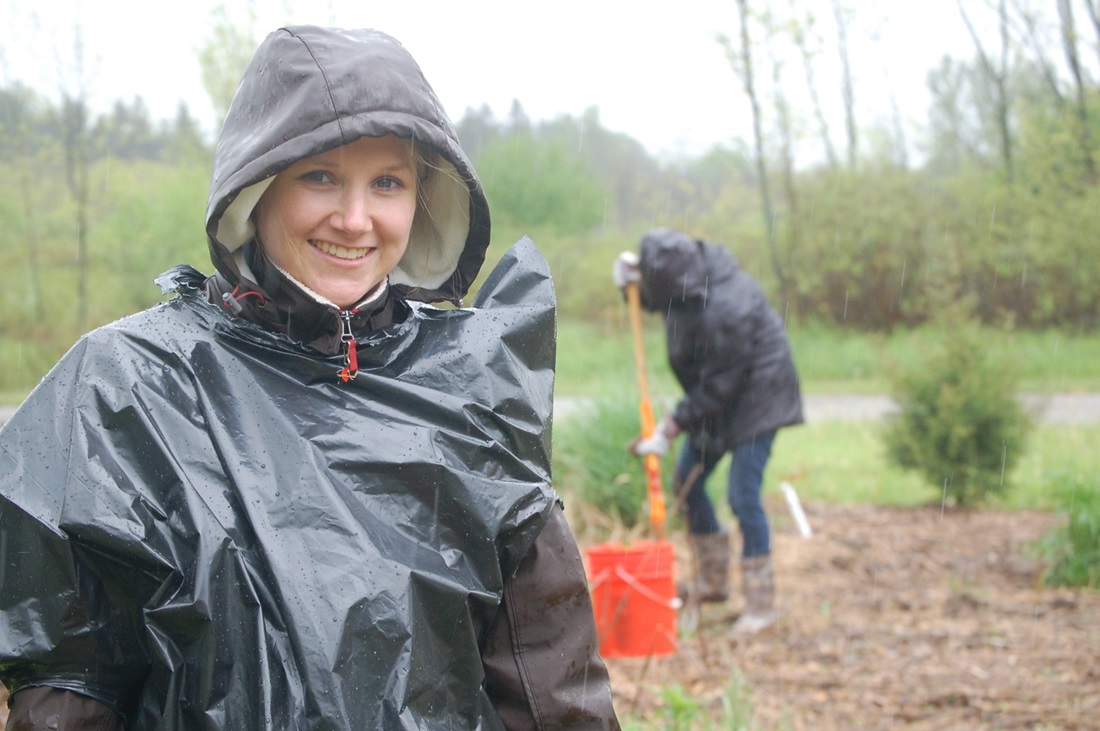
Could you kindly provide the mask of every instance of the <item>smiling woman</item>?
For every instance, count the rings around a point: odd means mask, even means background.
[[[418,65],[398,41],[379,31],[294,26],[269,34],[244,74],[218,140],[205,226],[215,275],[179,266],[157,280],[172,299],[86,335],[54,368],[0,432],[0,552],[14,557],[0,569],[0,679],[13,693],[9,728],[244,729],[618,729],[607,672],[600,656],[582,560],[549,477],[556,303],[548,265],[529,240],[520,240],[493,270],[470,307],[434,307],[438,301],[459,304],[482,267],[490,239],[489,207],[481,183]]]
[[[396,266],[406,251],[416,207],[417,175],[410,142],[390,135],[381,138],[365,137],[331,151],[299,161],[275,177],[258,202],[254,215],[260,243],[272,263],[308,290],[344,309],[368,299]]]

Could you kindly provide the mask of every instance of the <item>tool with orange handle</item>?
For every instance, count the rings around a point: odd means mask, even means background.
[[[640,398],[641,431],[643,439],[648,438],[653,434],[656,424],[649,392],[642,333],[640,292],[638,283],[631,282],[624,285],[633,334],[635,358]],[[664,538],[666,510],[660,467],[660,458],[655,454],[647,454],[642,458],[646,477],[651,526],[659,540]]]

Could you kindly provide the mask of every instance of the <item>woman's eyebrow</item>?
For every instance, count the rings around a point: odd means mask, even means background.
[[[382,171],[411,170],[415,167],[411,160],[396,160],[390,164],[382,166]]]
[[[335,168],[342,165],[342,157],[338,155],[322,153],[320,155],[300,161],[298,164],[307,167],[316,167]],[[383,172],[406,170],[413,170],[415,167],[411,160],[403,159],[397,159],[380,167]]]

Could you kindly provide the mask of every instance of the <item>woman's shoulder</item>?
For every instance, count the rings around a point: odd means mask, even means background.
[[[143,341],[149,344],[166,346],[182,341],[191,340],[200,335],[203,328],[208,327],[219,314],[215,308],[197,295],[179,295],[91,330],[81,338],[91,347],[102,347],[121,341]]]
[[[207,301],[202,289],[178,289],[172,297],[139,311],[94,328],[80,337],[63,360],[78,358],[86,369],[96,362],[112,367],[119,373],[124,372],[127,364],[180,364],[185,362],[198,343],[211,340],[220,323],[228,324],[231,319]]]

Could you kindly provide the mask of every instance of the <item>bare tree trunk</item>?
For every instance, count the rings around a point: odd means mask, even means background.
[[[25,227],[21,234],[28,255],[28,296],[31,314],[38,322],[44,319],[44,300],[42,294],[39,255],[39,249],[42,242],[38,241],[32,172],[38,172],[39,166],[33,158],[35,152],[30,140],[30,129],[33,121],[29,95],[24,95],[17,102],[13,95],[13,103],[6,117],[0,124],[12,132],[7,144],[13,155],[19,191],[19,203],[22,210]],[[0,70],[5,71],[0,77],[8,78],[6,61],[0,53]],[[18,94],[20,86],[12,86],[12,91]]]
[[[781,64],[773,58],[773,88],[775,92],[774,105],[779,125],[781,177],[787,208],[786,223],[786,249],[780,257],[778,235],[774,233],[776,256],[781,262],[781,269],[785,278],[780,280],[782,289],[781,294],[784,301],[790,301],[790,297],[798,297],[797,287],[792,278],[801,245],[801,234],[799,197],[795,179],[794,140],[793,128],[789,103],[782,93]]]
[[[242,1],[233,3],[219,2],[211,12],[213,23],[212,28],[198,48],[198,57],[203,85],[213,107],[216,129],[220,129],[236,91],[238,83],[250,61],[255,50],[263,36],[260,32],[254,0]]]
[[[904,125],[904,120],[901,113],[896,94],[891,93],[890,97],[894,130],[895,143],[898,149],[896,161],[901,170],[908,170],[909,164],[907,141]],[[891,83],[890,88],[894,88]]]
[[[31,163],[27,156],[30,150],[24,141],[15,143],[20,145],[20,157],[18,163],[18,173],[21,202],[27,227],[23,235],[27,247],[29,270],[29,295],[32,315],[39,321],[44,320],[45,314],[41,283],[41,267],[39,261],[39,250],[41,243],[38,239],[34,204],[32,192],[34,184],[31,179]]]
[[[987,80],[992,86],[995,103],[994,116],[999,135],[1000,150],[1002,165],[1007,179],[1011,180],[1014,175],[1014,147],[1010,123],[1010,96],[1007,85],[1008,73],[1007,69],[1009,52],[1009,24],[1005,0],[998,0],[999,27],[1001,42],[1001,56],[999,65],[995,67],[963,4],[963,0],[956,0],[957,6],[964,22],[974,42],[981,67]]]
[[[838,47],[842,68],[842,93],[845,111],[845,119],[848,142],[848,165],[851,170],[855,170],[858,162],[858,128],[856,123],[854,94],[850,60],[849,46],[847,40],[847,21],[846,12],[842,5],[842,0],[833,0],[832,4],[837,28],[838,42]]]
[[[1075,110],[1078,122],[1078,131],[1079,143],[1086,174],[1089,184],[1094,185],[1097,181],[1097,171],[1089,128],[1089,118],[1086,94],[1086,86],[1077,49],[1077,36],[1072,7],[1070,0],[1058,0],[1058,8],[1061,25],[1063,47],[1075,88]]]
[[[1053,64],[1047,56],[1038,28],[1038,21],[1034,14],[1014,0],[1013,7],[1025,26],[1022,33],[1030,46],[1041,74],[1050,92],[1060,103],[1065,104],[1065,97],[1059,84],[1058,76]]]
[[[749,30],[749,18],[750,14],[747,0],[738,0],[740,28],[740,48],[735,51],[731,48],[726,48],[735,62],[735,70],[739,73],[744,90],[749,100],[752,111],[754,138],[755,161],[760,184],[768,247],[773,269],[779,284],[781,298],[785,301],[790,293],[789,281],[778,250],[775,231],[775,213],[770,186],[765,152],[762,113],[755,85],[751,40]]]
[[[1097,37],[1096,41],[1094,44],[1099,56],[1100,54],[1100,3],[1095,0],[1083,0],[1084,5],[1092,23],[1093,29]]]
[[[74,30],[73,78],[70,84],[62,84],[60,119],[67,183],[75,208],[76,243],[77,247],[76,260],[78,274],[77,297],[77,323],[81,331],[87,329],[89,304],[88,287],[89,265],[88,238],[89,214],[90,121],[89,116],[90,79],[85,66],[85,53],[82,28],[78,26]],[[58,70],[64,75],[65,66],[58,57]]]
[[[84,98],[72,98],[65,94],[61,103],[63,142],[67,184],[75,206],[76,241],[77,247],[76,261],[78,273],[77,300],[76,304],[79,328],[82,332],[88,326],[88,278],[89,260],[87,238],[88,223],[89,167],[87,104]]]
[[[830,135],[829,128],[820,99],[817,87],[814,66],[814,53],[809,49],[806,30],[801,27],[797,27],[794,32],[794,41],[799,50],[802,62],[804,75],[811,100],[820,136],[826,155],[827,162],[830,169],[835,170],[839,165],[837,152]]]

